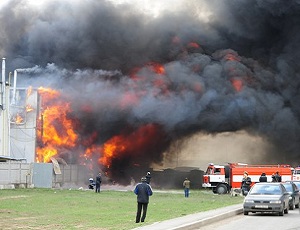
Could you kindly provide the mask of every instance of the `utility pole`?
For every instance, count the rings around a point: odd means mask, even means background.
[[[9,139],[9,112],[7,108],[9,108],[9,95],[8,97],[9,90],[9,86],[6,82],[5,69],[5,58],[2,58],[2,73],[1,90],[1,94],[0,115],[0,156],[10,156],[9,149],[9,144],[10,146]]]

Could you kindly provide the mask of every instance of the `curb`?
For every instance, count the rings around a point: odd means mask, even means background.
[[[243,209],[241,208],[239,209],[238,209],[226,212],[221,214],[206,218],[202,219],[201,220],[186,224],[173,228],[169,229],[170,230],[194,230],[201,227],[211,224],[224,219],[243,213]]]
[[[200,227],[206,226],[213,223],[220,221],[233,216],[238,215],[243,213],[243,209],[241,204],[237,204],[239,205],[235,205],[208,211],[192,214],[185,216],[179,217],[174,219],[166,220],[161,222],[157,222],[152,224],[135,228],[132,230],[191,230],[200,229]]]

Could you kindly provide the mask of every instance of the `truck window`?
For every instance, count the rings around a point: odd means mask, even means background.
[[[216,174],[220,174],[221,173],[221,169],[219,168],[215,168],[214,173]]]

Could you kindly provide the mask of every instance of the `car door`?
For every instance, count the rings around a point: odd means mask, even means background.
[[[289,208],[289,199],[290,195],[286,189],[281,183],[280,186],[281,185],[282,192],[284,199],[284,201],[285,207],[283,208],[288,210]]]
[[[299,199],[300,196],[298,187],[293,183],[293,188],[295,195],[295,204],[299,204],[300,198]]]

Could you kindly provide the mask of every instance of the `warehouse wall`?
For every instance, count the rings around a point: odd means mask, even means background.
[[[76,187],[83,186],[88,184],[88,178],[91,176],[85,166],[75,165],[59,165],[61,174],[57,174],[54,172],[52,163],[27,163],[16,161],[9,161],[5,162],[0,162],[0,189],[6,188],[31,187],[41,188],[64,187],[64,186],[71,187],[75,186]]]

